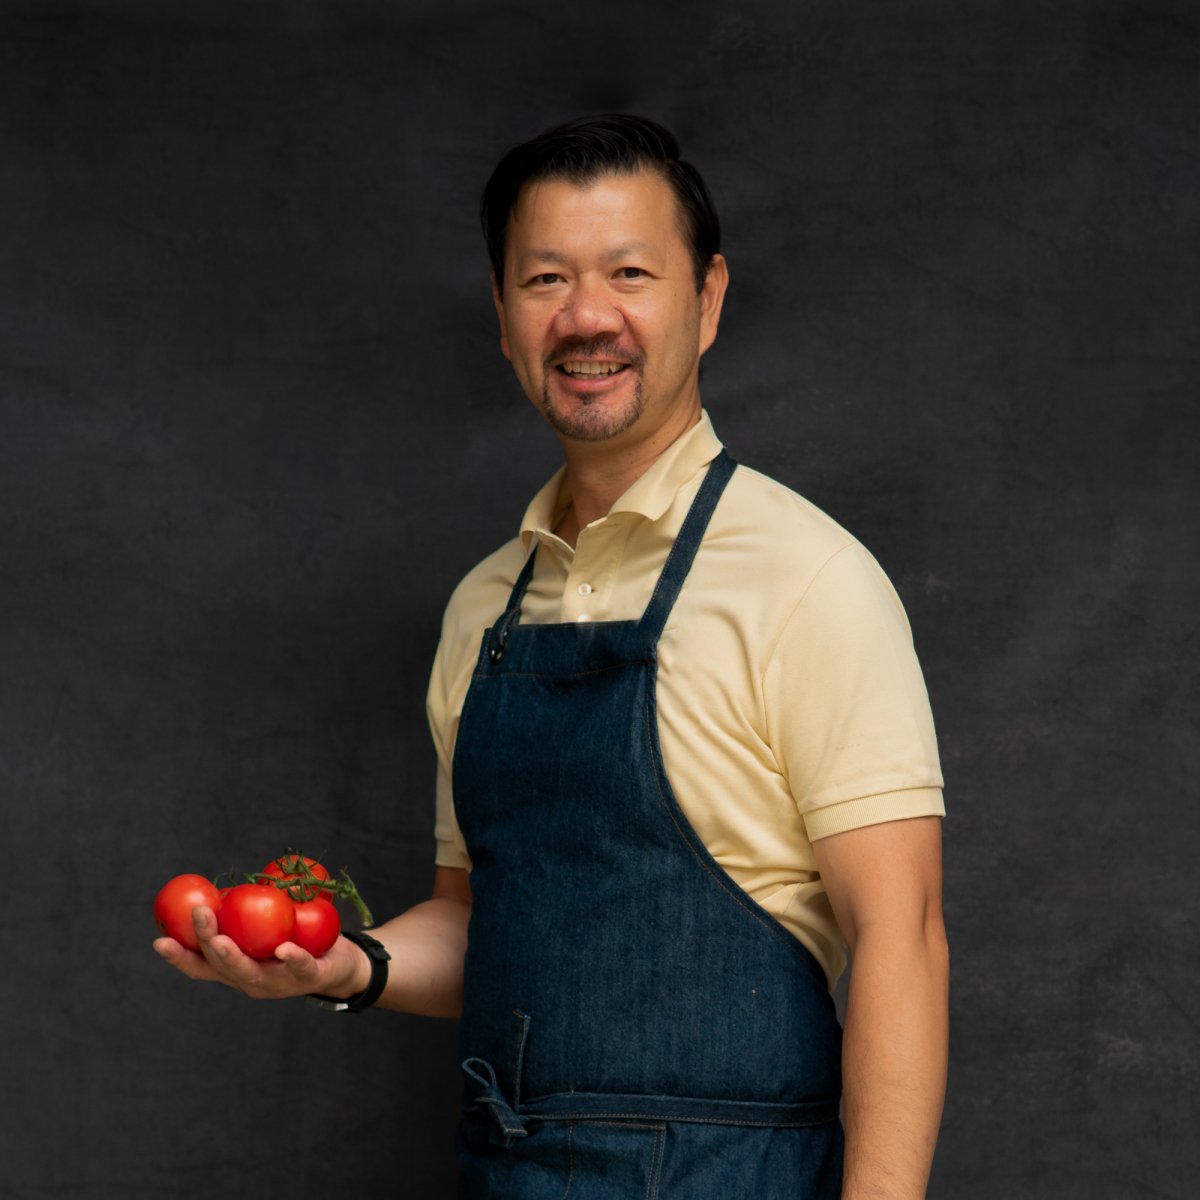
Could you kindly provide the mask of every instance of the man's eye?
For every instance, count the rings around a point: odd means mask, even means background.
[[[531,281],[534,285],[551,285],[559,281],[560,277],[557,273],[547,272],[535,275]]]
[[[637,279],[645,276],[646,272],[642,269],[637,267],[623,267],[617,272],[618,278],[625,279]]]

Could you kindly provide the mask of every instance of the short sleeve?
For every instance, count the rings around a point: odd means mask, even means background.
[[[461,705],[462,684],[456,680],[463,670],[462,664],[455,661],[453,642],[447,635],[448,621],[444,621],[441,640],[435,656],[427,693],[426,710],[437,759],[435,826],[436,851],[434,860],[438,866],[469,868],[470,862],[462,835],[455,816],[451,780],[451,765]]]
[[[831,555],[814,577],[789,617],[770,655],[763,684],[769,738],[812,840],[883,821],[943,813],[942,779],[929,700],[902,604],[881,568],[860,544],[852,541]]]
[[[436,841],[435,861],[437,866],[470,869],[471,863],[454,811],[451,783],[448,771],[439,763],[437,775],[435,835]]]

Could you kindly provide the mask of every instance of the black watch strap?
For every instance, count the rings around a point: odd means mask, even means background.
[[[390,954],[378,940],[363,932],[343,930],[341,936],[355,943],[368,955],[371,968],[371,978],[365,990],[346,999],[317,994],[308,995],[307,999],[310,1003],[334,1012],[357,1013],[371,1007],[384,991],[388,977]]]

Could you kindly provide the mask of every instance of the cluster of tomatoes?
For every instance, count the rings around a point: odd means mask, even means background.
[[[246,955],[258,959],[270,959],[279,945],[290,941],[317,957],[329,951],[341,933],[340,917],[332,901],[336,896],[353,902],[366,926],[372,922],[345,870],[335,881],[322,864],[291,849],[239,883],[223,887],[198,874],[185,874],[172,878],[159,892],[154,903],[154,917],[161,931],[191,950],[199,950],[192,913],[201,904],[215,911],[219,932],[230,937]]]

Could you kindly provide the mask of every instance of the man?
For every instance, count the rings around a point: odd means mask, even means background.
[[[947,957],[940,905],[941,782],[928,706],[899,600],[859,543],[799,497],[727,458],[700,404],[698,362],[716,337],[728,274],[705,185],[661,126],[624,115],[572,122],[509,152],[491,177],[483,204],[503,353],[562,443],[566,465],[530,504],[520,535],[472,570],[451,599],[429,690],[429,713],[439,756],[438,869],[432,898],[374,932],[393,960],[345,938],[320,960],[286,944],[269,964],[245,959],[198,909],[199,955],[161,938],[158,952],[191,977],[220,980],[258,997],[314,993],[432,1015],[461,1015],[467,1101],[458,1137],[464,1197],[707,1197],[904,1198],[924,1196],[945,1086]],[[843,939],[854,958],[843,1040],[828,991],[843,963]],[[845,1144],[837,1113],[844,1080]]]

